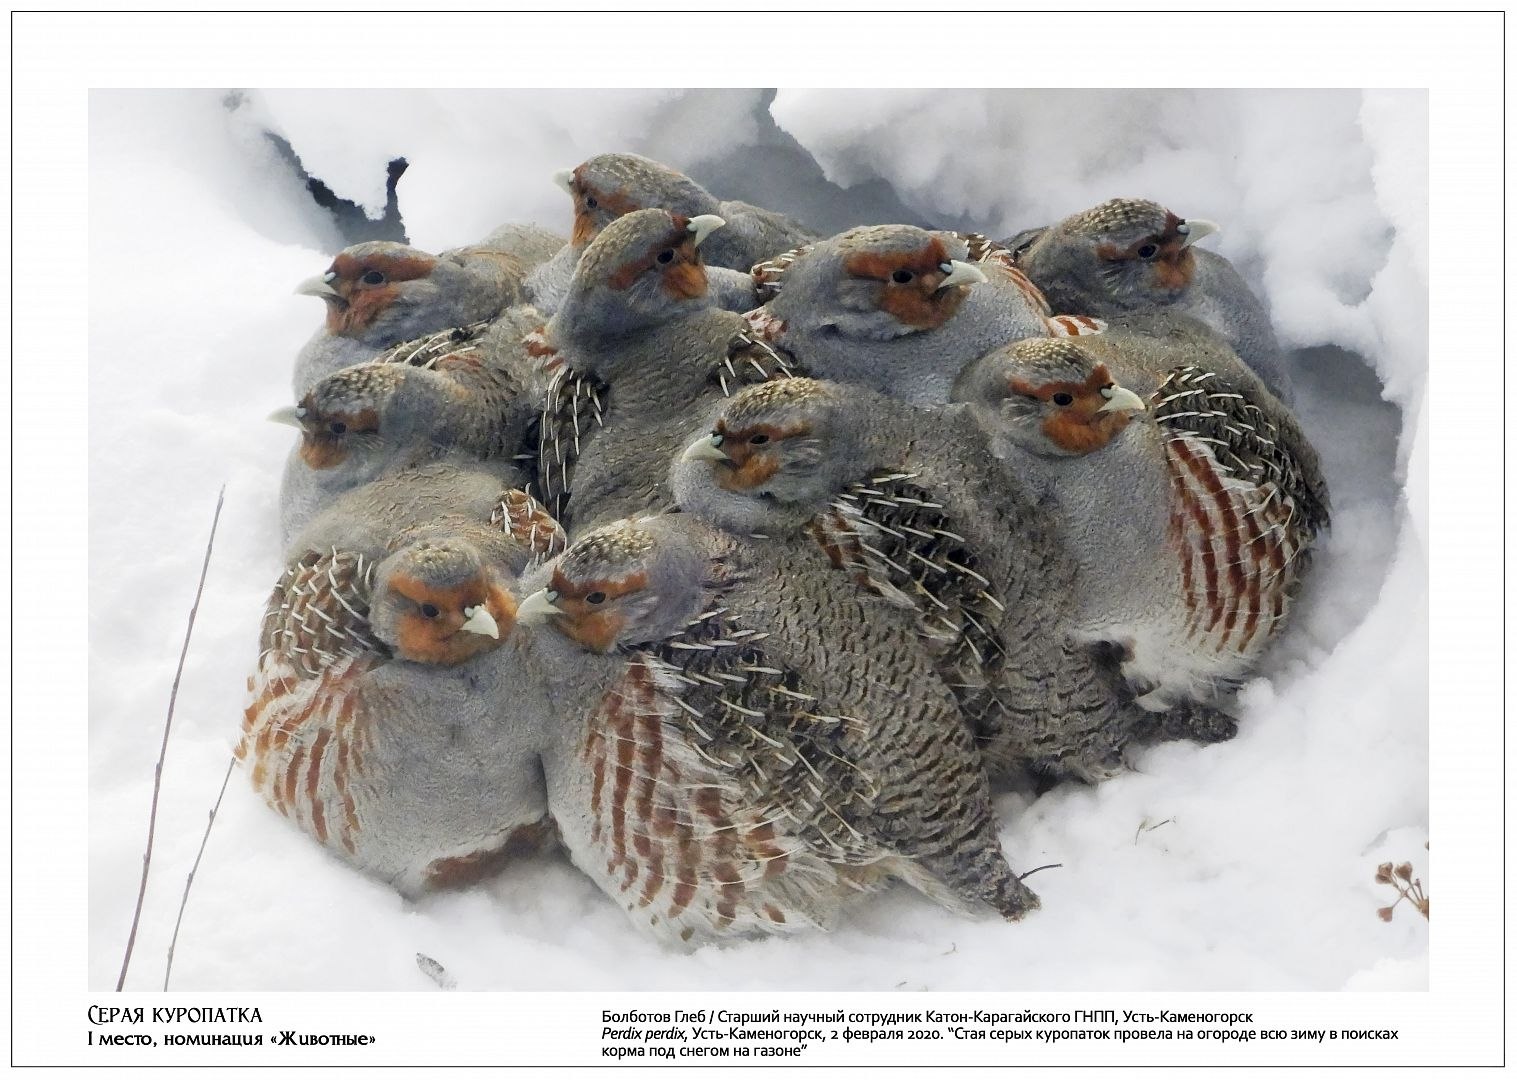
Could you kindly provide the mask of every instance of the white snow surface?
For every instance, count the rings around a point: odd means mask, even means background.
[[[1020,870],[1057,862],[1031,879],[1045,906],[1019,925],[957,917],[900,888],[861,900],[834,932],[672,953],[648,940],[562,856],[532,859],[483,887],[411,903],[341,863],[264,806],[235,770],[191,894],[173,964],[173,989],[431,989],[414,956],[435,957],[464,989],[1384,989],[1426,989],[1429,925],[1403,902],[1389,923],[1375,915],[1395,894],[1372,880],[1377,863],[1410,861],[1429,887],[1427,552],[1427,95],[1410,92],[816,91],[720,92],[243,92],[235,109],[222,91],[91,92],[90,299],[90,987],[113,987],[135,900],[163,717],[219,486],[227,493],[165,763],[152,870],[128,988],[157,988],[183,887],[236,740],[263,602],[278,573],[277,484],[290,433],[263,418],[286,400],[292,357],[322,316],[292,285],[324,268],[343,241],[262,132],[284,136],[309,172],[377,218],[383,208],[386,161],[407,158],[398,201],[412,243],[433,250],[470,242],[512,219],[568,230],[568,205],[549,175],[602,150],[635,149],[702,177],[745,152],[821,167],[773,169],[767,205],[849,207],[823,230],[868,220],[887,202],[924,219],[1006,235],[1118,195],[1143,195],[1225,226],[1216,244],[1267,299],[1283,343],[1294,350],[1301,419],[1323,455],[1335,517],[1290,630],[1244,693],[1240,736],[1217,747],[1171,744],[1146,751],[1134,772],[1101,785],[999,797],[1004,848]]]

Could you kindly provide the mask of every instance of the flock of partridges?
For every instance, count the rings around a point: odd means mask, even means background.
[[[990,795],[997,782],[1098,783],[1122,770],[1129,750],[1163,740],[1221,741],[1236,733],[1230,698],[1283,628],[1329,505],[1317,458],[1289,410],[1290,390],[1267,315],[1227,260],[1193,245],[1218,228],[1140,199],[1118,199],[1008,240],[901,225],[864,226],[824,239],[777,213],[718,199],[678,172],[631,154],[607,154],[557,177],[574,203],[569,241],[534,226],[505,226],[477,245],[435,255],[388,241],[351,246],[299,290],[324,300],[327,319],[296,359],[295,404],[274,414],[299,429],[281,487],[286,566],[267,605],[238,755],[265,801],[334,853],[409,895],[478,882],[523,854],[559,846],[643,929],[673,944],[830,926],[849,897],[899,879],[951,909],[1020,918],[1040,903],[1001,848]]]

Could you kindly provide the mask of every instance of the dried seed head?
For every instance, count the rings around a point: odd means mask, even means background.
[[[1392,921],[1392,907],[1389,906],[1378,909],[1377,913],[1380,919],[1387,922]]]
[[[1384,863],[1378,867],[1375,876],[1376,883],[1393,884],[1392,869],[1392,864],[1388,863]]]
[[[1408,862],[1400,865],[1395,868],[1395,875],[1405,881],[1410,881],[1412,877],[1412,865]]]

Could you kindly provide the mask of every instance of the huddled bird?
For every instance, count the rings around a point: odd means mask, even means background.
[[[325,306],[325,320],[296,357],[293,379],[295,395],[302,396],[321,378],[351,364],[367,362],[386,349],[431,334],[494,318],[505,309],[526,302],[525,283],[533,263],[511,252],[488,246],[459,248],[436,255],[391,241],[373,241],[352,246],[337,254],[326,271],[299,284],[295,292],[320,298]]]
[[[1001,344],[1028,337],[1098,332],[1101,324],[1095,319],[1055,321],[1042,294],[1002,251],[984,244],[983,238],[901,225],[857,227],[789,253],[768,268],[759,268],[768,301],[747,316],[765,341],[788,354],[801,367],[819,378],[862,385],[919,404],[946,403],[952,380],[964,364]]]
[[[526,475],[520,455],[537,414],[545,385],[521,343],[538,321],[529,308],[517,308],[487,326],[470,327],[405,344],[370,361],[339,369],[315,383],[295,405],[274,410],[269,419],[296,427],[300,438],[287,459],[280,492],[282,534],[287,542],[333,498],[399,468],[440,460],[492,470],[506,484],[525,484]]]
[[[667,462],[678,449],[687,417],[750,381],[761,381],[789,371],[784,359],[755,336],[742,316],[713,306],[702,249],[726,224],[719,216],[688,218],[660,209],[646,209],[616,219],[586,248],[560,307],[529,345],[548,381],[539,422],[533,491],[572,532],[668,503]]]
[[[382,480],[345,496],[292,547],[263,614],[259,653],[236,753],[267,804],[339,856],[409,895],[477,881],[513,857],[551,846],[555,835],[530,733],[541,711],[530,682],[517,678],[521,645],[512,590],[518,575],[562,545],[562,535],[524,492],[495,490],[482,506],[461,506],[437,515],[434,486],[445,491],[456,479],[439,468]]]
[[[562,851],[643,932],[673,947],[830,928],[849,918],[852,898],[899,883],[960,916],[1022,921],[1042,906],[1014,868],[1015,822],[998,821],[991,793],[1004,784],[1116,783],[1142,748],[1164,740],[1226,741],[1246,718],[1235,697],[1285,629],[1331,511],[1321,464],[1291,411],[1289,377],[1263,305],[1228,261],[1195,244],[1219,229],[1145,199],[1121,198],[999,242],[973,232],[876,222],[823,236],[781,212],[718,197],[676,169],[634,154],[608,152],[555,176],[573,204],[564,231],[515,222],[440,255],[389,241],[353,245],[297,291],[322,298],[326,318],[295,359],[294,394],[270,416],[297,429],[281,486],[282,568],[264,610],[237,755],[264,801],[339,858],[410,896],[484,881],[528,853]]]
[[[1254,670],[1267,644],[1283,629],[1318,535],[1329,523],[1329,498],[1316,454],[1289,412],[1225,346],[1211,350],[1151,337],[1111,334],[1075,341],[1022,341],[988,354],[965,370],[955,388],[955,399],[966,403],[991,438],[992,452],[1013,474],[1042,493],[1053,507],[1065,549],[1077,560],[1083,636],[1120,645],[1124,671],[1147,705],[1164,709],[1188,702],[1213,702]]]
[[[1182,218],[1155,201],[1119,197],[1069,217],[1052,226],[1027,230],[1005,241],[1017,266],[1041,288],[1057,312],[1104,317],[1170,311],[1190,316],[1216,330],[1280,399],[1291,400],[1291,385],[1276,338],[1264,307],[1228,259],[1194,244],[1220,231],[1220,226],[1208,220]]]
[[[598,154],[574,168],[561,170],[553,178],[573,200],[572,240],[532,273],[527,284],[534,304],[550,315],[561,303],[580,257],[605,227],[618,218],[643,209],[663,209],[689,219],[705,216],[720,217],[727,224],[721,236],[712,237],[703,255],[715,305],[740,312],[756,306],[756,282],[750,270],[756,264],[816,238],[817,234],[785,215],[736,200],[720,200],[685,175],[665,165],[631,153]]]
[[[782,562],[684,514],[625,519],[586,533],[532,579],[544,584],[520,603],[518,613],[579,646],[553,672],[579,710],[558,718],[569,737],[564,750],[546,760],[550,807],[576,863],[638,916],[707,937],[743,920],[769,931],[831,920],[830,910],[851,890],[895,876],[951,908],[985,906],[1015,920],[1038,902],[1012,871],[1000,849],[985,770],[946,690],[914,648],[911,631],[823,566]],[[587,664],[603,670],[609,656],[616,680],[586,697]],[[591,787],[589,806],[567,776]]]

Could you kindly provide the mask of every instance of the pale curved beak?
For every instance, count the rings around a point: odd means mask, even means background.
[[[1177,226],[1176,231],[1185,238],[1181,249],[1188,247],[1204,237],[1221,232],[1221,227],[1216,223],[1202,219],[1188,219]]]
[[[296,294],[314,296],[325,300],[334,299],[342,300],[341,296],[330,284],[336,275],[329,271],[324,275],[310,278],[300,283],[294,290]]]
[[[573,177],[573,169],[562,169],[555,172],[552,177],[554,183],[567,193],[572,195],[573,191],[571,185]]]
[[[468,617],[459,630],[482,635],[498,640],[500,636],[498,624],[487,608],[483,604],[470,608],[464,608],[464,614]]]
[[[732,460],[720,447],[721,436],[711,434],[700,438],[691,443],[684,451],[681,456],[681,460],[690,461],[706,460],[726,462]]]
[[[958,260],[953,260],[946,263],[940,264],[940,268],[946,275],[936,291],[955,285],[971,285],[984,282],[988,279],[983,272],[971,264]]]
[[[306,414],[306,410],[299,406],[286,406],[275,410],[268,415],[267,419],[272,422],[291,425],[297,428],[303,428],[303,419]]]
[[[563,613],[556,605],[557,594],[552,589],[541,589],[522,600],[517,609],[517,623],[530,624],[544,621],[551,616]]]
[[[1114,385],[1099,391],[1107,402],[1096,412],[1100,413],[1124,411],[1134,412],[1139,411],[1146,411],[1146,405],[1141,397],[1132,391],[1119,385]]]
[[[710,233],[726,225],[726,220],[717,215],[703,214],[689,219],[688,229],[694,236],[694,243],[697,248]]]

